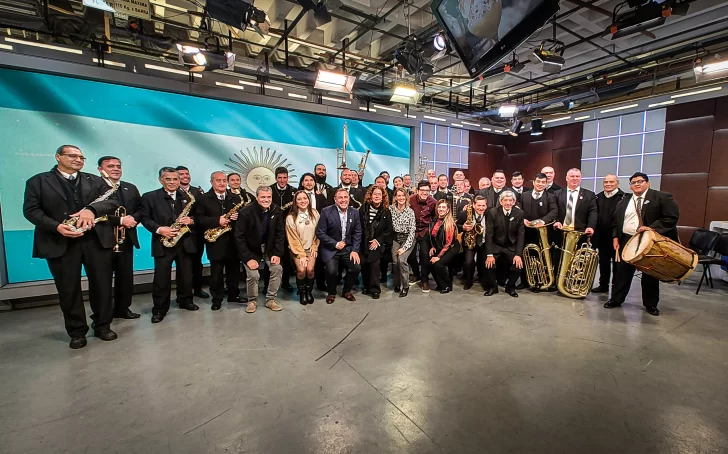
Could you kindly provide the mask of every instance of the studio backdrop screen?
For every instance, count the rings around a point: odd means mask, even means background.
[[[275,182],[272,169],[278,166],[288,166],[291,184],[297,188],[300,175],[313,171],[314,164],[322,161],[328,168],[328,183],[337,184],[337,148],[342,147],[344,123],[348,129],[347,164],[355,169],[367,149],[372,150],[367,165],[365,183],[371,183],[374,176],[385,169],[393,176],[408,173],[410,162],[410,128],[243,104],[51,75],[0,69],[0,126],[3,142],[0,157],[0,200],[9,284],[51,279],[45,260],[32,259],[33,226],[22,215],[23,194],[26,180],[37,173],[50,170],[55,164],[55,149],[62,144],[72,144],[80,147],[88,159],[83,171],[98,174],[96,160],[103,155],[117,155],[123,162],[123,180],[135,184],[142,193],[159,188],[158,171],[160,167],[184,165],[190,169],[193,185],[210,190],[209,175],[215,170],[236,171],[242,175],[243,184],[251,188]],[[135,270],[153,270],[150,233],[140,225],[138,229],[142,249],[135,252]]]

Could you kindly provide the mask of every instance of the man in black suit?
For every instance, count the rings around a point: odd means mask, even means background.
[[[515,194],[509,190],[505,190],[500,194],[499,199],[500,206],[488,211],[486,218],[486,247],[487,257],[485,265],[488,270],[488,289],[484,292],[485,297],[498,293],[496,278],[496,268],[501,267],[509,270],[507,282],[505,286],[506,293],[513,297],[517,297],[516,284],[523,265],[522,257],[525,231],[523,211],[515,206],[516,200]]]
[[[114,195],[120,206],[124,208],[125,212],[124,216],[109,215],[109,223],[114,229],[114,236],[124,234],[123,242],[117,244],[112,255],[112,267],[115,274],[114,285],[114,318],[135,319],[139,318],[140,314],[132,312],[130,308],[132,302],[134,282],[133,268],[134,248],[140,248],[136,227],[141,220],[141,195],[137,187],[130,183],[121,181],[122,173],[122,164],[119,158],[112,156],[103,156],[98,161],[98,170],[106,173],[113,182],[120,186]]]
[[[452,193],[450,189],[449,180],[446,174],[440,174],[437,179],[437,187],[436,191],[432,196],[438,201],[443,199],[447,200],[452,207]]]
[[[247,277],[246,281],[248,301],[246,312],[253,313],[257,310],[258,291],[260,279],[260,268],[263,264],[268,268],[269,280],[265,297],[266,301],[265,306],[273,311],[279,311],[283,308],[276,301],[277,293],[280,287],[283,270],[281,261],[284,254],[285,242],[284,215],[280,207],[273,203],[273,189],[268,186],[259,186],[256,191],[257,202],[246,206],[241,212],[235,226],[234,237],[240,259],[244,262]]]
[[[540,242],[539,232],[533,227],[543,226],[555,221],[558,215],[558,210],[555,196],[546,190],[547,184],[547,179],[546,175],[542,173],[538,173],[535,177],[534,182],[534,188],[525,191],[521,199],[521,203],[520,208],[524,211],[525,241],[526,244],[535,244],[541,247],[545,247]],[[517,288],[519,290],[528,287],[525,266],[524,267],[521,274],[521,282]]]
[[[159,180],[162,188],[143,194],[141,202],[141,211],[142,225],[152,234],[151,243],[151,250],[154,261],[154,272],[152,296],[154,304],[151,323],[161,323],[170,308],[172,282],[171,275],[173,262],[176,266],[176,298],[179,308],[194,312],[200,308],[193,302],[193,262],[197,249],[197,243],[194,222],[196,195],[194,204],[191,198],[192,194],[181,189],[178,171],[171,167],[164,167],[159,170]],[[172,247],[167,247],[161,242],[165,239],[174,239],[180,232],[185,232]],[[187,214],[183,216],[186,207],[190,207]],[[181,228],[172,227],[177,222]]]
[[[515,193],[520,203],[523,193],[529,189],[525,184],[524,177],[520,171],[512,172],[511,183],[511,188]]]
[[[624,246],[633,235],[649,230],[651,230],[678,242],[677,225],[679,217],[679,208],[670,193],[650,189],[649,177],[645,173],[638,172],[630,177],[630,186],[633,192],[632,196],[626,196],[619,202],[615,211],[612,234],[613,238],[613,247],[621,256]],[[604,308],[613,308],[621,306],[624,302],[629,292],[635,271],[635,267],[621,260],[617,265],[611,299],[605,303]],[[643,272],[641,281],[642,291],[642,300],[646,312],[654,316],[658,316],[660,312],[657,306],[659,302],[659,281]]]
[[[463,243],[463,268],[464,290],[468,290],[472,288],[475,269],[477,268],[480,282],[484,290],[488,289],[485,270],[486,250],[485,232],[486,228],[486,220],[487,202],[485,198],[481,196],[476,196],[473,205],[472,214],[473,218],[471,223],[468,222],[468,210],[462,210],[458,212],[457,219],[457,226],[459,231],[463,233],[463,240],[474,228],[482,232],[475,235],[475,244],[473,248],[469,248]]]
[[[319,255],[326,265],[327,294],[326,303],[331,305],[335,300],[339,269],[341,265],[347,270],[341,295],[350,302],[356,300],[351,291],[361,270],[359,252],[362,241],[362,228],[358,211],[349,205],[350,195],[346,189],[340,187],[334,194],[335,205],[323,208],[316,230],[316,236],[320,239]]]
[[[380,172],[379,177],[385,178],[384,179],[384,185],[383,189],[387,192],[388,199],[391,203],[393,193],[393,189],[391,189],[388,185],[390,181],[390,173],[385,170]]]
[[[251,203],[255,200],[253,196],[245,190],[242,186],[242,182],[240,174],[234,172],[227,174],[227,180],[230,190],[233,194],[237,200],[237,202],[243,201],[245,206]]]
[[[330,197],[329,191],[333,193],[333,186],[326,182],[327,176],[327,169],[323,163],[316,164],[314,169],[315,181],[315,185],[317,193],[323,195],[324,199],[328,201]],[[322,206],[318,208],[319,213],[323,206]]]
[[[56,150],[55,158],[58,164],[50,171],[35,175],[26,182],[23,207],[23,213],[26,219],[34,225],[33,257],[46,259],[57,289],[66,330],[71,339],[69,346],[73,349],[83,348],[87,344],[86,335],[88,328],[81,290],[81,266],[85,268],[89,284],[89,300],[92,311],[94,336],[106,341],[113,341],[118,336],[109,328],[113,318],[112,295],[111,289],[112,281],[111,253],[115,242],[112,230],[107,223],[95,224],[95,218],[114,213],[118,203],[111,193],[104,201],[93,202],[112,189],[101,177],[81,172],[86,158],[78,147],[71,145],[63,145]],[[71,217],[78,217],[75,228],[62,223]]]
[[[203,279],[203,268],[202,259],[204,252],[205,243],[202,230],[197,229],[195,235],[197,249],[193,256],[193,284],[194,296],[205,299],[211,296],[202,289]],[[176,169],[178,173],[180,181],[180,187],[188,192],[198,200],[204,192],[201,186],[195,187],[191,186],[191,176],[188,168],[184,166],[177,166]]]
[[[240,210],[245,201],[227,189],[227,177],[223,171],[212,172],[211,181],[212,190],[200,196],[197,206],[197,222],[200,230],[206,232],[211,229],[219,228],[227,231],[213,241],[206,240],[207,255],[210,262],[210,292],[212,296],[211,310],[220,310],[227,283],[227,302],[239,302],[240,264],[232,232],[238,217],[238,210],[228,215],[233,209]]]
[[[498,169],[494,171],[491,180],[491,186],[482,190],[476,191],[476,195],[480,195],[486,198],[489,207],[495,207],[499,206],[499,199],[500,195],[506,188],[507,179],[503,170]]]
[[[454,192],[451,192],[452,198],[452,203],[451,207],[454,219],[457,220],[458,214],[462,211],[469,205],[473,202],[474,198],[475,197],[465,191],[465,187],[464,180],[456,180],[454,184],[455,188]]]
[[[348,169],[342,170],[340,179],[341,183],[337,188],[329,192],[329,206],[335,204],[335,197],[336,189],[344,188],[350,196],[350,205],[357,210],[363,203],[364,199],[364,193],[362,189],[354,186],[352,181],[352,177],[356,173]]]
[[[619,202],[625,197],[625,193],[619,188],[619,181],[617,176],[613,174],[604,176],[603,185],[604,190],[598,194],[596,199],[598,215],[597,227],[594,236],[593,244],[597,247],[599,254],[599,268],[600,272],[599,285],[591,290],[594,293],[608,293],[610,289],[612,270],[616,270],[615,255],[615,251],[613,247],[612,229],[615,211]]]
[[[555,171],[552,166],[547,166],[542,168],[541,172],[547,176],[547,185],[546,190],[551,193],[555,193],[563,188],[554,182],[555,175]]]
[[[288,183],[289,176],[287,168],[282,166],[275,169],[275,174],[276,182],[270,186],[272,193],[272,203],[280,208],[284,219],[289,212],[294,202],[295,189]],[[286,235],[284,235],[285,244],[283,254],[281,258],[281,264],[283,268],[282,280],[280,286],[284,291],[291,292],[294,290],[289,281],[291,275],[295,275],[295,271],[291,257]]]

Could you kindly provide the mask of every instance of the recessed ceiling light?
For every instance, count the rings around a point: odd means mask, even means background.
[[[435,117],[426,115],[422,117],[424,118],[437,121],[446,121],[446,119],[445,118]]]
[[[5,41],[8,42],[26,45],[28,46],[37,47],[58,51],[80,55],[83,54],[83,51],[79,49],[70,48],[31,41],[27,41],[13,38],[7,38],[6,36]]]
[[[669,101],[660,102],[652,104],[649,104],[648,107],[649,108],[667,105],[673,104],[677,101],[673,100],[669,100]]]
[[[121,67],[124,68],[127,66],[123,63],[107,60],[104,59],[103,62],[104,65]],[[92,62],[95,63],[99,63],[99,60],[96,58],[92,58]],[[2,48],[2,45],[0,45],[0,48]]]
[[[674,99],[689,96],[696,95],[709,92],[721,90],[723,86],[716,86],[718,87],[713,87],[695,91],[693,91],[685,93],[681,93],[674,95],[671,96],[671,99]]]
[[[236,89],[239,90],[244,90],[244,87],[239,85],[225,83],[217,81],[215,83],[217,87],[218,86]]]
[[[308,97],[304,95],[293,93],[288,93],[288,96],[293,98],[302,99],[308,99]]]
[[[563,117],[552,119],[547,120],[542,122],[542,124],[547,124],[555,122],[568,120],[571,119],[571,116],[565,116],[567,117]]]
[[[599,112],[601,113],[608,113],[637,107],[640,105],[637,103],[634,104],[626,105],[603,110]]]
[[[163,72],[167,72],[175,74],[184,75],[186,76],[190,74],[188,71],[180,70],[156,65],[148,64],[144,64],[145,68],[149,69]],[[200,78],[203,76],[198,73],[192,73],[194,77]]]
[[[580,116],[573,119],[576,121],[578,121],[588,119],[592,116],[589,115],[585,115],[587,116]]]

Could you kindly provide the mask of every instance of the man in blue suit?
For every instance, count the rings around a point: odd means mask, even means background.
[[[361,244],[362,234],[358,211],[348,206],[350,198],[347,189],[338,188],[334,196],[335,205],[326,207],[322,211],[316,230],[316,234],[320,241],[319,255],[326,267],[326,280],[328,295],[326,300],[327,304],[331,304],[335,301],[339,270],[340,264],[347,270],[341,295],[349,301],[356,301],[350,290],[357,281],[361,270],[359,252]]]

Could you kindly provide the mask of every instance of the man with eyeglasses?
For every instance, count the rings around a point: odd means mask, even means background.
[[[679,209],[671,194],[651,189],[648,176],[640,171],[630,176],[630,186],[633,193],[631,197],[625,197],[619,202],[615,211],[612,234],[613,240],[613,248],[620,256],[625,245],[630,238],[639,233],[652,230],[673,240],[678,242],[677,225],[679,217]],[[616,308],[623,304],[629,292],[635,271],[635,267],[621,260],[617,265],[611,298],[604,304],[605,308]],[[647,313],[657,317],[661,313],[657,307],[659,301],[659,281],[643,272],[641,282],[643,304]]]
[[[35,175],[27,181],[24,196],[23,213],[26,219],[35,226],[33,244],[33,257],[46,259],[56,286],[67,333],[71,338],[69,347],[73,349],[84,348],[87,344],[86,335],[89,329],[87,322],[81,287],[81,269],[83,264],[86,271],[89,285],[89,301],[92,312],[94,336],[105,341],[114,341],[118,336],[110,327],[113,317],[112,294],[112,249],[116,243],[111,227],[100,222],[97,229],[95,219],[115,212],[119,204],[113,194],[103,201],[93,202],[111,189],[108,183],[98,176],[82,172],[86,158],[78,147],[73,145],[62,145],[56,150],[55,157],[57,164],[52,170]],[[63,223],[71,217],[78,217],[75,228]]]

